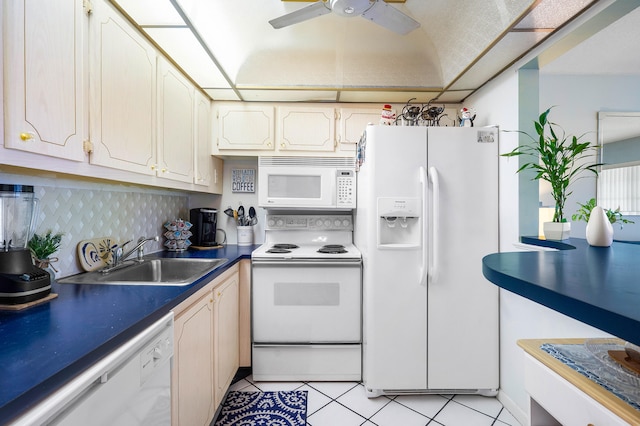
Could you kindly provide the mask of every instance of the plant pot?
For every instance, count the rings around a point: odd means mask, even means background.
[[[599,206],[595,206],[592,210],[586,228],[586,237],[587,241],[591,246],[602,247],[609,247],[613,241],[613,228],[604,210]]]
[[[547,240],[564,240],[570,237],[571,222],[543,222],[543,234]]]

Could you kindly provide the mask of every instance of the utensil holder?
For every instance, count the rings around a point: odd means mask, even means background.
[[[237,226],[237,246],[248,246],[253,244],[253,226]]]

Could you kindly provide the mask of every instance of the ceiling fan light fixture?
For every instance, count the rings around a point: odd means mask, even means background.
[[[370,0],[331,0],[330,3],[332,11],[341,16],[347,17],[351,17],[360,16],[364,12],[370,8],[375,1],[373,2]]]

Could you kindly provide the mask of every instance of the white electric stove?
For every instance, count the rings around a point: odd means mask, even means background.
[[[321,380],[334,381],[339,380],[356,381],[361,379],[362,301],[362,263],[360,251],[353,245],[353,223],[351,214],[274,214],[267,216],[264,244],[252,253],[252,283],[253,379],[259,381]]]

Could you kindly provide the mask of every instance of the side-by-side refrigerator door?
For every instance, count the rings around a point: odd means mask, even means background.
[[[422,280],[424,259],[422,243],[423,227],[422,195],[426,184],[424,178],[426,167],[426,127],[375,126],[367,135],[365,160],[359,172],[358,181],[358,205],[355,216],[355,241],[363,255],[363,379],[370,396],[395,390],[426,389],[426,364],[426,322],[427,286]]]
[[[498,240],[498,128],[450,128],[433,127],[428,129],[428,159],[431,205],[430,236],[430,260],[428,290],[428,389],[497,389],[499,384],[498,309],[498,288],[487,281],[482,274],[482,256],[499,251]]]

